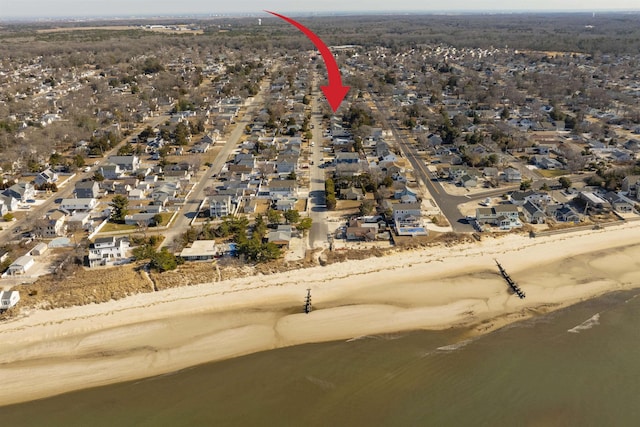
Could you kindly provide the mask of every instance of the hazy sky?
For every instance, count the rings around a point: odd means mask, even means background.
[[[542,10],[582,11],[605,10],[640,10],[640,0],[527,0],[523,1],[491,0],[452,0],[433,2],[426,2],[422,0],[320,0],[311,2],[298,0],[235,0],[229,1],[207,0],[0,0],[0,20],[13,17],[105,16],[154,15],[180,14],[259,13],[264,9],[282,12],[306,12],[403,11],[502,11],[523,10],[527,11]]]

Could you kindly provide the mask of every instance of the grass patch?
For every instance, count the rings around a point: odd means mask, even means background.
[[[556,170],[538,169],[537,172],[542,176],[546,178],[555,178],[569,174],[569,171],[565,170]]]
[[[133,225],[119,224],[108,222],[100,231],[100,233],[118,232],[123,231],[132,231],[137,229],[138,227],[137,225]]]

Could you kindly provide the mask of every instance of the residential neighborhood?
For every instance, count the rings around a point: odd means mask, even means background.
[[[30,246],[52,243],[58,252],[83,247],[85,256],[76,262],[89,269],[139,261],[149,235],[162,237],[158,247],[185,261],[206,261],[232,255],[246,260],[301,259],[313,248],[342,249],[354,243],[387,248],[412,239],[435,239],[443,233],[541,232],[638,218],[639,144],[636,101],[640,92],[626,76],[631,57],[594,58],[586,54],[458,47],[439,44],[400,49],[356,44],[333,49],[352,88],[342,107],[332,114],[319,89],[322,77],[314,66],[313,50],[277,58],[257,54],[243,61],[192,51],[166,62],[152,57],[136,57],[137,73],[115,80],[118,69],[92,70],[84,64],[65,74],[37,64],[22,64],[22,72],[2,72],[2,88],[31,104],[34,112],[10,115],[5,122],[16,138],[28,138],[28,133],[63,125],[75,112],[67,108],[48,109],[36,120],[44,101],[61,105],[87,91],[87,86],[109,83],[109,99],[128,100],[127,114],[105,108],[95,109],[96,128],[89,135],[60,145],[48,154],[35,152],[4,165],[0,212],[5,219],[0,237],[13,245],[6,275],[26,277],[37,260],[30,258]],[[150,89],[156,97],[132,103],[148,83],[175,72],[194,79],[181,94]],[[39,90],[18,91],[25,72],[31,82],[40,80]],[[586,83],[577,77],[599,75]],[[246,236],[259,242],[252,250]],[[570,82],[572,92],[565,91],[562,81]],[[546,81],[545,90],[531,81]]]

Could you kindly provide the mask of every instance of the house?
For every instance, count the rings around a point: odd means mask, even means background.
[[[6,310],[13,307],[20,301],[20,296],[19,291],[10,290],[12,291],[0,291],[0,310]]]
[[[30,252],[32,256],[40,256],[44,254],[48,249],[48,245],[45,243],[38,243]]]
[[[97,238],[89,247],[89,266],[91,267],[113,265],[126,259],[126,253],[129,248],[129,242],[123,238],[112,237]]]
[[[297,198],[297,184],[295,180],[272,180],[269,184],[269,196],[272,200]]]
[[[371,241],[375,240],[376,234],[375,229],[370,227],[347,227],[345,234],[347,241]]]
[[[288,173],[296,172],[298,157],[291,155],[279,155],[275,163],[275,168],[276,166],[277,173],[282,174],[290,174]]]
[[[60,209],[67,212],[82,211],[89,211],[95,208],[97,204],[97,200],[93,198],[78,198],[76,199],[63,199],[60,204]]]
[[[400,235],[408,235],[412,236],[419,235],[428,235],[426,228],[422,222],[422,212],[420,203],[399,203],[393,205],[392,210],[393,218],[397,234]]]
[[[504,169],[504,179],[506,182],[513,183],[520,183],[522,180],[522,176],[521,172],[517,169],[511,167]]]
[[[465,174],[460,179],[460,184],[465,188],[472,188],[477,186],[478,185],[478,181],[476,177],[471,175]]]
[[[7,275],[14,276],[19,275],[23,275],[36,263],[33,257],[26,255],[20,257],[12,263],[9,267],[7,271]]]
[[[119,165],[112,164],[108,164],[100,167],[98,172],[107,180],[114,180],[118,179],[123,176],[123,171]]]
[[[268,233],[267,239],[269,243],[272,243],[279,247],[288,249],[292,236],[292,229],[290,225],[278,225],[277,231],[272,231]]]
[[[128,172],[133,172],[139,169],[141,164],[140,158],[135,155],[129,155],[125,156],[111,156],[107,159],[110,163],[118,166],[120,170]]]
[[[626,192],[627,197],[634,199],[639,200],[640,179],[640,175],[629,175],[624,178],[622,182],[622,188],[621,186],[622,191]]]
[[[562,222],[573,222],[577,223],[580,222],[580,215],[570,206],[566,204],[560,204],[554,205],[547,206],[545,210],[547,214],[552,217],[557,221]]]
[[[541,168],[550,170],[555,169],[562,169],[563,165],[557,160],[545,155],[538,155],[533,157],[535,165]]]
[[[67,227],[67,231],[74,232],[84,230],[88,230],[91,225],[91,213],[87,212],[78,212],[69,217],[66,222]]]
[[[604,195],[604,199],[609,202],[614,210],[619,213],[628,213],[633,212],[634,206],[634,202],[623,195],[610,191]]]
[[[280,199],[276,201],[276,210],[283,212],[296,209],[295,208],[296,200],[294,199]]]
[[[45,215],[45,217],[36,221],[35,226],[33,231],[36,236],[42,238],[53,238],[66,235],[67,229],[65,222],[66,217],[64,213],[58,211]]]
[[[498,169],[494,167],[485,167],[483,170],[483,175],[488,178],[497,178],[499,174]]]
[[[494,207],[480,208],[476,208],[476,220],[478,224],[489,224],[497,226],[504,230],[508,230],[514,227],[522,225],[519,222],[519,212],[517,207],[509,204],[510,205],[499,205]]]
[[[523,216],[528,223],[535,224],[544,224],[546,219],[546,215],[542,209],[538,205],[528,201],[522,207]]]
[[[336,165],[345,164],[356,164],[360,162],[360,158],[358,153],[352,152],[339,152],[337,153],[336,154],[336,160],[335,158]]]
[[[179,255],[186,261],[210,261],[220,256],[221,254],[219,249],[216,244],[215,240],[195,240],[190,247],[184,248]]]
[[[0,196],[0,214],[4,216],[7,212],[16,211],[19,207],[19,200],[13,197],[2,194]]]
[[[76,198],[81,199],[85,198],[90,199],[94,199],[98,198],[99,194],[100,187],[98,182],[94,181],[82,181],[76,183],[74,191]]]
[[[541,204],[549,203],[553,200],[550,195],[544,192],[541,192],[530,190],[526,191],[515,191],[511,194],[510,199],[511,203],[518,206],[523,206],[525,203],[530,202],[540,205]]]
[[[35,198],[35,190],[34,186],[28,183],[17,183],[2,192],[3,196],[11,197],[19,201],[24,203],[28,200]]]
[[[339,194],[341,199],[348,200],[361,200],[364,198],[364,194],[361,188],[351,186],[345,189],[340,189]]]
[[[217,196],[212,196],[209,198],[210,208],[210,217],[215,218],[222,218],[229,215],[233,215],[235,212],[235,208],[232,203],[232,199],[230,195],[221,195]]]
[[[193,147],[190,152],[197,153],[205,153],[210,149],[211,145],[210,143],[206,142],[201,142]]]
[[[40,187],[46,184],[52,184],[58,181],[58,174],[49,168],[48,168],[37,175],[34,181],[36,186]]]
[[[154,217],[158,214],[150,213],[135,213],[137,214],[129,215],[125,216],[125,225],[143,225],[148,227],[155,223]]]
[[[584,191],[579,193],[579,198],[585,202],[589,208],[603,209],[608,207],[611,205],[606,200],[594,193],[589,191]]]
[[[146,199],[146,193],[143,189],[136,189],[129,190],[128,197],[131,200],[142,200]]]
[[[366,165],[362,163],[341,163],[336,165],[335,175],[339,177],[352,177],[359,176],[363,171]]]

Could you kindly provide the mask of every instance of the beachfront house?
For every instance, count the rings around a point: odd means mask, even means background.
[[[10,276],[24,275],[28,270],[34,266],[35,262],[34,258],[28,255],[24,255],[15,260],[8,268],[6,274]]]
[[[410,236],[427,235],[428,233],[426,228],[422,222],[422,212],[420,203],[398,203],[393,205],[392,209],[393,219],[397,234],[403,236]]]
[[[211,261],[220,256],[222,251],[217,246],[215,240],[196,240],[190,246],[183,249],[180,254],[180,257],[187,261]]]
[[[19,291],[12,290],[10,291],[0,291],[0,310],[6,310],[15,306],[19,302],[20,298]]]
[[[502,230],[509,230],[515,227],[519,227],[522,225],[519,220],[519,212],[517,206],[512,205],[499,205],[494,207],[478,208],[476,210],[476,220],[479,225],[488,224],[497,226]]]
[[[117,238],[114,236],[109,237],[97,238],[89,247],[89,266],[92,267],[114,265],[126,260],[126,254],[129,248],[129,242],[124,238]]]

